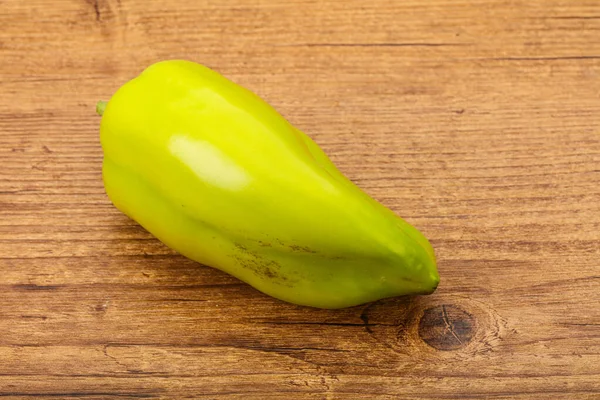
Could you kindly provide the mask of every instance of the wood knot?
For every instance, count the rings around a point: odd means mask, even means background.
[[[472,315],[460,308],[454,305],[445,304],[429,308],[424,311],[419,323],[418,332],[421,339],[430,346],[438,350],[447,351],[456,350],[461,348],[469,343],[475,334],[475,320]]]
[[[403,356],[408,355],[414,359],[435,362],[441,360],[465,360],[477,354],[483,354],[491,351],[509,335],[515,332],[499,314],[486,303],[456,295],[443,294],[434,296],[410,296],[386,299],[371,303],[364,308],[360,316],[367,334],[386,348]]]

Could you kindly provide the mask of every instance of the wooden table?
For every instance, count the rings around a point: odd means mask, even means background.
[[[599,399],[600,393],[600,9],[599,0],[495,1],[407,0],[283,1],[3,0],[0,9],[0,397],[123,399],[127,398],[350,399]],[[436,249],[442,281],[435,295],[392,299],[331,312],[290,305],[268,297],[227,275],[179,256],[113,207],[103,190],[96,100],[109,98],[118,87],[155,61],[182,57],[208,65],[263,97],[299,128],[311,135],[354,182],[424,232]]]

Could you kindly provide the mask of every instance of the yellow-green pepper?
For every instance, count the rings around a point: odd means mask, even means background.
[[[100,102],[97,111],[103,115],[101,122],[101,142],[104,153],[103,179],[108,196],[117,208],[140,224],[165,244],[189,258],[229,273],[268,295],[292,303],[323,308],[343,308],[397,295],[433,293],[439,281],[433,248],[420,232],[363,192],[343,175],[309,137],[294,127],[262,99],[210,69],[192,62],[176,60],[156,63],[120,88],[108,103]]]

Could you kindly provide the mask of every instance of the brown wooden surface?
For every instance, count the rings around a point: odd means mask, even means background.
[[[596,0],[527,0],[287,1],[0,0],[0,396],[66,398],[413,399],[453,398],[600,399],[600,3]],[[351,179],[425,233],[437,251],[442,282],[434,296],[391,299],[345,310],[325,311],[289,305],[265,296],[225,274],[178,256],[112,207],[103,190],[96,100],[104,99],[154,61],[180,57],[203,63],[261,95],[297,126],[312,136]]]

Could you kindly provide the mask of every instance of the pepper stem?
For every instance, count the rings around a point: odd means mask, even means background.
[[[98,115],[102,116],[104,112],[108,102],[104,101],[99,101],[96,106],[96,111]]]

